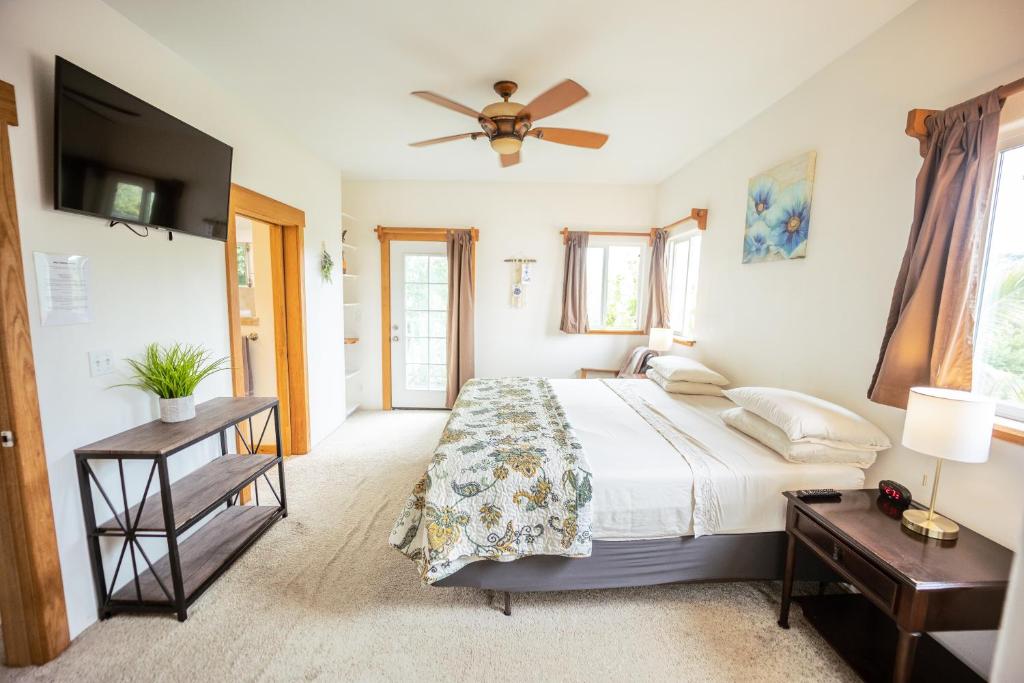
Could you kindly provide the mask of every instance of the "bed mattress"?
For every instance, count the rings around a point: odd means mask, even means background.
[[[694,473],[679,452],[634,409],[600,380],[551,379],[551,384],[564,408],[567,417],[582,442],[592,471],[594,494],[592,532],[595,540],[616,541],[678,537],[693,535]],[[786,504],[781,491],[808,488],[858,489],[864,486],[864,470],[849,465],[792,463],[756,441],[725,425],[718,415],[735,404],[723,397],[669,394],[648,379],[613,381],[629,383],[631,389],[669,420],[684,425],[687,433],[701,442],[722,466],[716,469],[722,489],[730,493],[721,498],[729,524],[717,532],[730,534],[778,531],[784,530]]]

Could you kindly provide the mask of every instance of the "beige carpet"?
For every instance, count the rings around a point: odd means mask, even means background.
[[[778,583],[697,584],[518,596],[511,619],[500,614],[500,598],[475,589],[425,589],[418,582],[412,563],[386,545],[391,524],[411,486],[421,473],[446,418],[445,412],[400,412],[356,414],[314,453],[286,463],[290,512],[194,605],[185,624],[166,616],[118,616],[87,629],[57,661],[39,669],[0,669],[0,679],[85,681],[146,680],[435,680],[439,679],[753,681],[857,680],[794,608],[791,631],[777,627]]]

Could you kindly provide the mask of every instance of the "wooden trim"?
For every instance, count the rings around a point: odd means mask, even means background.
[[[303,240],[305,217],[303,211],[238,185],[232,183],[229,204],[228,235],[225,247],[225,260],[233,391],[235,396],[244,396],[244,368],[242,362],[242,341],[236,270],[236,214],[270,224],[272,233],[272,269],[277,267],[280,277],[274,285],[275,309],[275,343],[278,363],[277,368],[279,398],[281,405],[283,451],[287,455],[308,453],[310,446],[308,399],[308,378],[305,348],[305,329]],[[279,265],[273,265],[276,257]]]
[[[584,334],[593,335],[631,335],[629,336],[647,335],[648,333],[642,330],[610,330],[599,329],[595,330],[589,330]]]
[[[695,346],[696,341],[691,339],[686,339],[678,337],[673,337],[673,341],[674,343],[686,346],[691,347]]]
[[[11,84],[0,81],[0,428],[14,433],[14,447],[0,450],[0,620],[6,666],[39,665],[56,658],[70,642],[60,560],[57,545],[32,350],[8,126],[17,125],[15,90]]]
[[[386,235],[378,234],[380,240],[381,276],[381,304],[382,386],[382,409],[388,411],[392,410],[392,378],[391,329],[391,286],[390,263],[390,240]]]
[[[378,226],[374,230],[380,243],[381,301],[381,346],[382,410],[393,410],[392,384],[391,323],[391,292],[390,241],[426,241],[443,242],[447,240],[447,234],[450,230],[465,229],[439,227],[431,228],[397,227]],[[475,242],[479,240],[479,229],[470,227],[472,238]],[[476,281],[476,250],[474,250],[473,275],[474,285]]]
[[[676,221],[665,226],[660,229],[669,230],[690,221],[696,221],[698,230],[704,231],[707,227],[708,210],[705,208],[692,208],[690,215]]]
[[[289,416],[291,427],[291,450],[288,455],[307,454],[312,447],[309,424],[308,373],[306,350],[304,281],[304,229],[300,226],[283,226],[283,238],[285,311],[288,364],[288,392],[290,404]]]
[[[993,438],[1020,445],[1024,445],[1024,423],[997,417],[993,430]]]
[[[905,133],[919,141],[922,156],[926,150],[928,134],[927,119],[933,115],[940,113],[941,110],[916,108],[908,111]],[[1024,92],[1024,77],[997,88],[1000,100],[1004,100],[1014,95]]]

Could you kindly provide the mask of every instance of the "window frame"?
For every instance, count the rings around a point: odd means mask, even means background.
[[[977,364],[978,356],[978,341],[981,329],[982,314],[988,282],[988,271],[990,264],[991,248],[999,194],[1002,163],[1002,155],[1009,151],[1024,147],[1024,130],[1015,130],[1012,134],[1001,135],[997,144],[996,159],[996,167],[994,173],[994,181],[985,219],[986,233],[986,243],[982,269],[981,283],[978,293],[975,315],[977,323],[974,332],[974,356],[971,363]],[[1024,426],[1024,406],[1015,405],[995,398],[997,422],[1002,421]],[[994,435],[1001,437],[998,424]],[[971,391],[977,390],[972,386]]]
[[[695,264],[693,260],[693,240],[700,240],[702,249],[702,243],[703,231],[698,228],[693,228],[689,230],[680,230],[669,236],[666,247],[668,254],[668,289],[669,321],[674,340],[679,343],[692,344],[696,335],[696,322],[688,335],[685,329],[675,329],[671,319],[671,312],[673,308],[672,296],[675,272],[675,249],[681,242],[690,242],[687,252],[688,261],[686,277],[689,281],[690,268],[696,265],[697,269],[696,282],[693,295],[692,312],[696,311],[700,272],[700,261],[699,254]],[[684,301],[683,316],[683,327],[691,309],[687,305],[687,283],[684,283],[683,292]]]
[[[605,236],[592,232],[586,249],[602,249],[602,285],[600,311],[601,326],[596,326],[590,318],[588,310],[588,334],[613,334],[634,335],[645,334],[643,330],[647,304],[644,294],[649,282],[650,256],[651,250],[649,237]],[[637,288],[637,325],[634,329],[606,327],[602,324],[607,314],[609,246],[640,246],[640,251]]]

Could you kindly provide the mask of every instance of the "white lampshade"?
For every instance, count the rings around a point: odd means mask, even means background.
[[[655,328],[651,327],[648,346],[652,350],[660,352],[668,351],[672,348],[673,340],[673,334],[671,329],[667,328]]]
[[[914,387],[910,391],[902,444],[910,449],[939,458],[971,463],[986,462],[989,456],[995,412],[995,403],[992,399],[969,392],[931,387]]]

